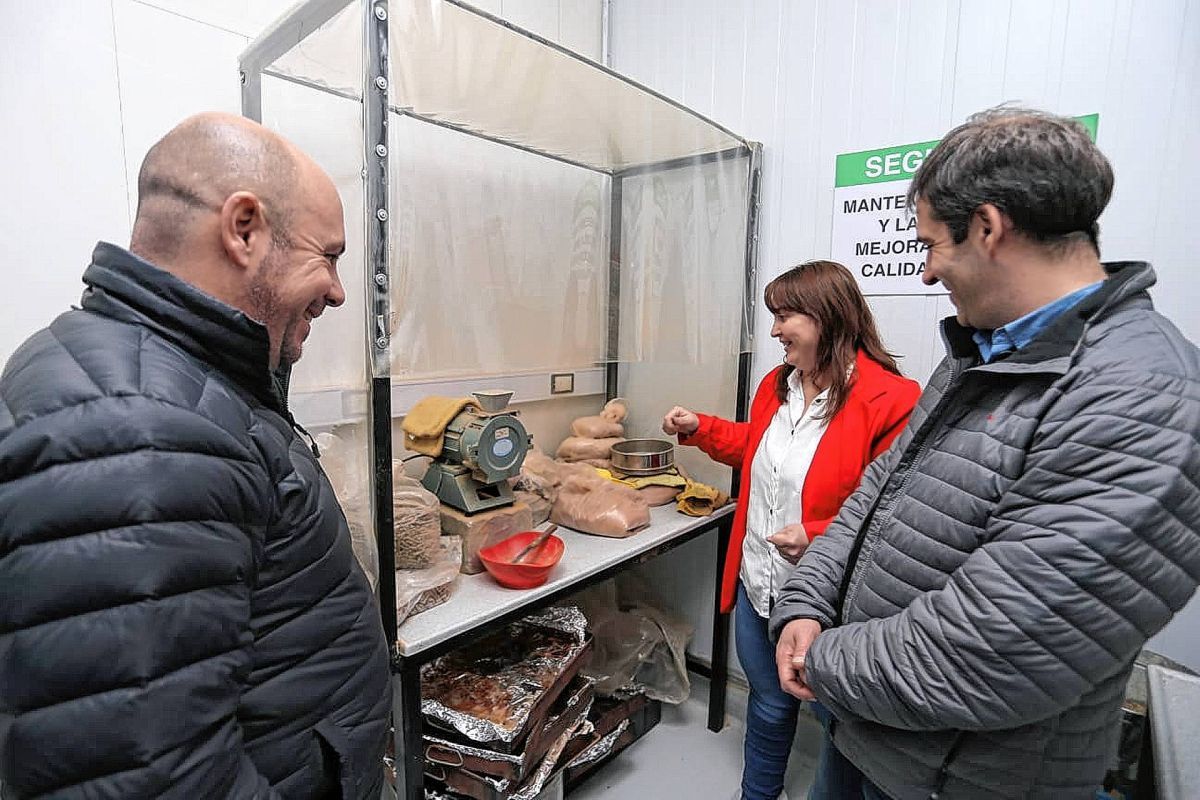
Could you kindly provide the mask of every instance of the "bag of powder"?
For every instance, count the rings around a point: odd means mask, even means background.
[[[439,507],[439,501],[435,495],[424,488],[418,480],[404,474],[402,464],[398,461],[393,461],[393,513],[394,517],[395,569],[424,569],[430,567],[439,555],[441,530]]]
[[[575,419],[571,424],[572,433],[577,437],[597,439],[624,437],[624,425],[601,416],[586,416]]]
[[[596,439],[573,436],[563,440],[558,449],[556,454],[559,459],[569,462],[574,462],[592,459],[606,459],[610,457],[612,445],[624,440],[618,437]]]

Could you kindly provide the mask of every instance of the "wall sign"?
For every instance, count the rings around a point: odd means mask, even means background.
[[[837,155],[836,163],[831,258],[847,266],[855,276],[864,294],[918,295],[946,293],[941,285],[925,286],[921,279],[925,265],[925,247],[916,240],[916,217],[906,208],[906,196],[913,175],[939,140]],[[1075,118],[1086,127],[1094,142],[1098,126],[1098,113]]]

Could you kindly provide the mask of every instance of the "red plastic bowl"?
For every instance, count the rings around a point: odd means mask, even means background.
[[[481,561],[498,583],[509,588],[520,589],[529,589],[545,584],[551,571],[561,558],[565,549],[564,541],[553,534],[538,548],[528,553],[518,565],[510,562],[525,547],[540,535],[541,531],[523,531],[491,546],[481,549],[478,554]]]

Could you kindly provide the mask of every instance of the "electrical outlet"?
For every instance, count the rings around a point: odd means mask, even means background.
[[[574,393],[574,373],[553,373],[550,377],[550,391],[551,395]]]

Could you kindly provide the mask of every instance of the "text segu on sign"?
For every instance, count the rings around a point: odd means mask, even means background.
[[[925,248],[916,238],[916,217],[907,209],[906,196],[912,177],[939,141],[924,142],[838,155],[836,163],[831,258],[846,265],[854,274],[865,294],[945,294],[941,285],[925,286],[921,279],[925,266]],[[1078,118],[1095,141],[1098,125],[1098,113]]]

